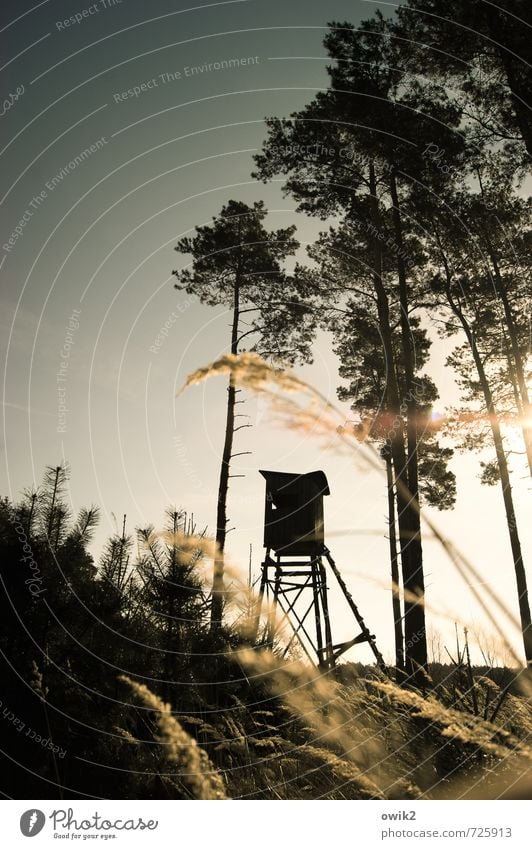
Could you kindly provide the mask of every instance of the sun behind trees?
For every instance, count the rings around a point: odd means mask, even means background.
[[[329,87],[289,118],[267,118],[268,137],[256,158],[257,176],[266,182],[281,173],[286,176],[285,190],[295,198],[300,212],[341,222],[307,251],[314,265],[296,267],[289,277],[278,263],[296,251],[293,228],[280,232],[283,249],[270,269],[263,250],[249,245],[266,245],[262,203],[251,207],[231,201],[211,227],[199,227],[195,239],[183,238],[176,250],[193,255],[193,268],[178,272],[180,286],[210,305],[224,304],[232,310],[231,354],[238,354],[240,342],[250,336],[250,348],[283,363],[309,359],[311,341],[318,326],[341,334],[342,377],[371,369],[371,361],[363,353],[370,321],[377,332],[383,355],[369,415],[363,401],[353,400],[370,436],[381,430],[386,468],[391,477],[389,509],[396,500],[397,531],[389,513],[390,553],[394,583],[400,561],[404,592],[404,635],[396,623],[397,663],[415,686],[426,684],[427,654],[424,602],[424,573],[420,504],[452,507],[456,485],[447,465],[453,449],[439,446],[434,434],[439,427],[452,437],[445,420],[431,420],[431,406],[438,397],[437,386],[419,371],[428,357],[434,333],[428,335],[424,321],[438,322],[441,305],[434,295],[443,242],[463,243],[475,285],[483,299],[483,318],[470,333],[461,319],[451,327],[465,333],[469,348],[476,334],[490,340],[500,331],[502,339],[499,384],[510,386],[530,466],[531,454],[530,404],[527,369],[527,323],[518,317],[528,295],[519,280],[526,267],[528,237],[519,232],[520,253],[509,247],[509,233],[526,224],[528,205],[515,194],[527,166],[519,141],[502,132],[498,139],[461,96],[432,80],[441,70],[436,61],[427,78],[413,75],[410,67],[417,54],[403,36],[411,17],[406,6],[395,21],[386,20],[380,12],[357,28],[346,22],[333,22],[323,42],[330,56]],[[497,382],[490,371],[491,386],[481,394],[492,428],[516,577],[526,657],[531,659],[528,591],[504,448],[493,400]],[[227,523],[227,496],[235,419],[235,390],[230,377],[226,425],[218,495],[217,538],[220,553],[215,567],[212,613],[213,628],[221,621],[223,605],[223,555]],[[476,92],[474,76],[467,82],[478,95],[477,109],[516,107],[516,124],[526,137],[526,128],[512,93],[508,102],[494,100],[493,79],[489,91]],[[490,52],[490,67],[500,69],[504,50]],[[268,276],[268,287],[253,287],[245,277]],[[468,55],[478,53],[478,44],[472,38],[463,44]],[[492,481],[495,467],[491,462],[482,480]],[[241,313],[252,323],[239,333]],[[480,255],[471,265],[471,245]],[[444,73],[457,74],[457,67],[451,63]],[[502,64],[511,77],[511,63]],[[400,609],[395,599],[395,622]]]

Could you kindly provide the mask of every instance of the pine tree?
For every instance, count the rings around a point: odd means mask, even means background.
[[[354,224],[348,227],[332,229],[309,249],[309,254],[318,264],[318,272],[306,271],[323,292],[323,311],[335,342],[335,350],[340,359],[340,375],[346,382],[338,390],[340,399],[351,403],[359,423],[354,425],[355,436],[377,442],[386,464],[391,571],[394,584],[399,585],[397,559],[395,470],[393,465],[392,440],[396,439],[396,415],[388,405],[387,382],[389,378],[387,363],[384,355],[376,303],[372,288],[371,274],[366,270],[368,256],[364,225]],[[449,510],[454,504],[456,492],[455,475],[446,468],[453,451],[439,446],[431,408],[439,396],[432,380],[421,372],[429,357],[430,343],[426,331],[421,328],[419,318],[411,315],[409,322],[416,358],[411,391],[415,392],[417,414],[416,419],[415,450],[419,476],[419,502]],[[393,361],[401,398],[407,398],[406,378],[402,354],[400,307],[397,303],[390,308]],[[394,620],[396,639],[396,664],[399,671],[404,670],[404,644],[399,596],[394,592]],[[388,288],[395,270],[393,256],[387,255],[384,271]],[[349,295],[341,301],[338,296],[337,290]],[[350,286],[356,278],[356,286]],[[405,400],[403,414],[407,405]]]
[[[201,549],[185,550],[184,544],[191,535],[187,532],[186,513],[171,506],[166,512],[166,525],[162,534],[156,534],[152,525],[138,530],[139,557],[134,566],[141,604],[155,627],[157,641],[163,658],[160,668],[163,679],[162,692],[165,699],[169,699],[173,692],[172,682],[182,683],[184,679],[193,680],[190,665],[194,657],[197,638],[205,626],[207,607],[207,600],[202,581],[198,573],[198,566],[203,556]]]
[[[267,230],[263,223],[267,213],[262,201],[250,206],[242,202],[229,201],[210,225],[197,227],[195,236],[182,238],[176,247],[177,252],[192,256],[191,267],[174,272],[178,280],[177,287],[197,296],[201,302],[213,306],[224,306],[231,311],[232,321],[229,351],[233,355],[238,354],[245,339],[247,348],[285,363],[309,360],[312,331],[304,320],[308,310],[294,280],[283,269],[283,262],[296,251],[298,244],[294,237],[295,227]],[[233,447],[234,434],[249,424],[237,424],[235,411],[237,390],[232,376],[229,381],[225,432],[218,489],[216,528],[217,553],[215,558],[212,597],[211,623],[214,630],[221,626],[224,600],[223,560],[227,531],[227,503]],[[242,330],[244,314],[246,323]]]
[[[398,21],[393,33],[401,42],[406,64],[416,70],[423,68],[423,74],[432,74],[436,84],[445,84],[462,112],[464,122],[469,122],[485,138],[494,144],[512,150],[519,141],[521,161],[529,167],[532,154],[532,119],[529,106],[532,99],[532,86],[529,66],[527,62],[532,15],[529,0],[500,0],[496,3],[473,0],[408,0],[397,9]]]
[[[497,399],[496,385],[497,364],[501,349],[499,338],[494,346],[494,331],[499,337],[499,326],[496,295],[488,298],[484,259],[471,252],[469,233],[464,233],[460,221],[450,221],[448,216],[434,213],[432,219],[432,232],[439,270],[430,281],[438,306],[449,310],[454,320],[443,325],[443,333],[455,334],[457,325],[467,341],[448,359],[462,377],[462,384],[473,398],[481,398],[495,449],[495,466],[488,469],[484,477],[486,481],[493,480],[493,471],[500,481],[516,580],[525,655],[528,664],[532,664],[532,627],[526,575],[512,492],[510,473]],[[471,364],[476,372],[476,379],[471,377]]]
[[[391,446],[397,489],[403,581],[409,599],[405,602],[405,635],[410,654],[406,659],[408,675],[414,684],[423,686],[427,661],[423,600],[424,584],[419,503],[419,474],[416,448],[417,408],[413,382],[416,356],[410,325],[416,278],[411,269],[420,259],[419,255],[409,256],[409,222],[412,187],[424,179],[435,192],[446,180],[438,170],[428,168],[423,152],[432,139],[434,123],[447,128],[445,139],[450,157],[459,158],[463,144],[455,129],[459,115],[442,90],[430,85],[422,86],[409,78],[402,67],[389,22],[379,13],[356,28],[346,22],[332,22],[324,43],[334,64],[328,67],[331,85],[307,106],[287,119],[267,119],[268,137],[262,153],[256,157],[259,178],[266,180],[279,173],[288,175],[285,188],[298,200],[300,210],[325,219],[333,214],[343,216],[346,224],[362,227],[360,241],[367,271],[371,276],[380,336],[387,366],[386,403],[396,423]],[[400,304],[401,357],[406,395],[402,395],[392,338],[394,304]],[[388,271],[393,266],[394,281],[391,285]],[[356,274],[351,285],[356,286]]]

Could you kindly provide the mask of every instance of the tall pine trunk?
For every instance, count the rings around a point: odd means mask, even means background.
[[[421,536],[421,518],[419,510],[419,480],[417,447],[418,443],[418,405],[414,383],[415,365],[415,349],[409,321],[409,298],[406,271],[404,238],[395,171],[393,168],[390,177],[390,195],[392,203],[392,217],[396,250],[399,288],[401,339],[405,379],[406,425],[407,433],[407,482],[408,490],[418,509],[410,510],[409,521],[411,523],[409,547],[413,573],[412,578],[417,595],[424,596],[424,578]],[[428,660],[424,614],[423,610],[423,622],[420,615],[416,634],[419,644],[416,654],[416,662],[427,668]]]
[[[405,433],[392,339],[388,299],[382,279],[382,252],[381,239],[382,225],[378,199],[374,164],[370,163],[369,170],[371,219],[376,232],[372,237],[374,260],[373,278],[376,296],[380,332],[386,361],[386,392],[387,408],[395,418],[389,436],[397,495],[397,510],[403,586],[405,592],[404,609],[405,667],[408,682],[417,687],[423,687],[426,682],[427,655],[425,619],[423,603],[424,587],[422,566],[419,556],[421,552],[418,505],[410,492],[408,484],[408,463],[405,448]],[[420,542],[412,546],[412,540]]]
[[[221,463],[218,493],[216,529],[216,550],[214,564],[211,616],[211,630],[218,630],[222,625],[225,590],[224,591],[224,553],[227,530],[227,500],[230,472],[230,463],[232,454],[235,420],[236,387],[232,374],[228,385],[228,391],[225,436]],[[235,276],[233,306],[233,313],[231,343],[231,354],[238,354],[238,333],[240,313],[240,285],[239,272]]]
[[[396,681],[403,682],[405,669],[404,660],[404,641],[402,617],[401,602],[399,589],[400,585],[396,529],[396,511],[395,502],[394,479],[390,447],[388,444],[383,451],[386,465],[387,481],[388,525],[391,575],[392,583],[392,606],[394,625]]]

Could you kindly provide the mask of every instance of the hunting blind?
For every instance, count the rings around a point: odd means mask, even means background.
[[[285,656],[296,638],[309,658],[314,663],[309,647],[316,657],[320,669],[329,670],[334,667],[339,656],[354,645],[364,642],[368,643],[381,669],[386,672],[384,661],[376,645],[374,635],[370,633],[325,543],[323,498],[331,493],[323,470],[302,474],[259,470],[266,481],[264,535],[265,558],[262,564],[257,621],[257,633],[264,601],[269,601],[269,611],[263,641],[273,645],[278,608],[282,611],[292,630],[292,636],[284,650]],[[333,644],[329,609],[327,579],[330,571],[335,577],[361,631],[352,639],[340,644]]]
[[[324,538],[323,496],[330,494],[325,474],[321,471],[313,472],[301,475],[260,470],[266,481],[264,544],[265,548],[287,555],[303,556],[308,555],[318,555],[323,552]]]

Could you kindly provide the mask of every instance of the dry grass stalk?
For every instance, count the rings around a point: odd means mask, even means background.
[[[223,781],[205,752],[189,734],[184,730],[179,722],[172,714],[170,705],[165,703],[144,685],[134,681],[126,676],[120,676],[120,680],[124,682],[143,706],[153,711],[156,730],[153,738],[162,748],[164,762],[175,770],[175,775],[193,799],[226,799]]]

